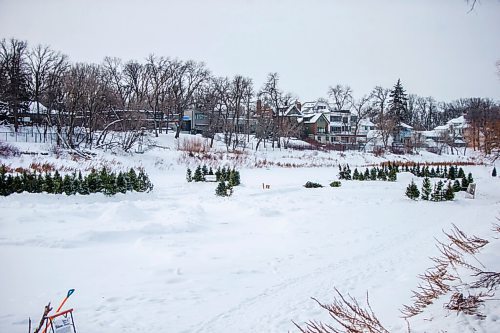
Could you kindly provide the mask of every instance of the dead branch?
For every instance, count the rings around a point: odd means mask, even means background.
[[[39,333],[42,328],[43,327],[45,322],[48,315],[52,309],[50,306],[50,302],[45,306],[44,311],[44,312],[41,319],[40,320],[38,328],[35,329],[34,333]]]
[[[333,320],[342,327],[341,330],[330,325],[315,321],[309,321],[304,329],[294,323],[303,333],[338,333],[342,332],[353,333],[388,333],[387,329],[384,328],[374,313],[369,302],[368,293],[366,297],[366,302],[367,308],[363,308],[358,302],[358,301],[349,295],[348,298],[344,297],[335,287],[335,291],[338,295],[331,304],[323,304],[315,298],[311,298],[317,302],[319,306],[328,311]]]
[[[472,288],[485,288],[491,291],[495,289],[499,284],[500,286],[500,273],[498,272],[480,272],[474,275],[474,276],[478,277],[479,275],[479,280],[478,280],[469,286]]]
[[[468,315],[476,315],[482,319],[484,319],[486,316],[482,314],[478,311],[480,306],[485,302],[484,298],[490,296],[484,293],[480,293],[476,295],[470,295],[466,297],[461,293],[455,292],[451,297],[450,302],[444,306],[446,309],[464,313]]]

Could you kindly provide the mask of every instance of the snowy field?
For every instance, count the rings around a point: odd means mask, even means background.
[[[143,165],[155,185],[152,193],[130,193],[107,197],[101,194],[75,196],[22,193],[0,198],[0,333],[19,333],[27,331],[28,316],[37,322],[44,307],[50,299],[55,306],[70,288],[77,289],[66,305],[74,308],[77,332],[298,332],[291,320],[302,323],[311,319],[329,321],[328,316],[310,297],[314,297],[326,303],[333,299],[333,287],[362,300],[369,291],[371,307],[391,332],[406,332],[406,323],[400,318],[402,305],[410,303],[411,292],[419,283],[417,276],[433,264],[428,257],[438,255],[435,239],[444,240],[442,230],[449,231],[454,223],[467,233],[492,240],[478,257],[490,269],[500,271],[500,240],[493,239],[492,225],[500,215],[500,178],[491,178],[491,165],[464,167],[466,173],[472,172],[478,187],[475,200],[461,191],[453,202],[414,202],[404,196],[405,189],[413,177],[420,188],[421,180],[408,173],[399,173],[397,183],[344,181],[341,188],[331,188],[327,185],[338,177],[337,163],[349,163],[351,167],[384,161],[368,154],[273,151],[250,152],[240,169],[242,183],[229,198],[215,197],[215,183],[187,183],[185,179],[186,166],[180,152],[176,151],[170,136],[158,144],[170,149],[154,149],[142,155],[125,156],[101,153],[92,161],[68,161],[52,156],[24,156],[0,161],[13,166],[27,166],[34,160],[75,167],[86,167],[107,161],[121,168]],[[498,332],[500,325],[499,301],[490,301],[481,309],[488,317],[483,320],[448,312],[439,305],[409,321],[413,332]],[[256,160],[325,165],[311,168],[252,167]],[[411,156],[416,161],[461,160],[465,157],[426,155]],[[307,189],[302,186],[307,180],[322,183],[326,188]],[[21,150],[43,151],[46,147],[19,143]],[[263,190],[262,183],[270,184],[271,189]]]

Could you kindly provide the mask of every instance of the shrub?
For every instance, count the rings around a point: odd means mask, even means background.
[[[226,187],[225,181],[220,181],[216,189],[215,193],[217,196],[221,196],[223,197],[228,196],[227,185]]]
[[[0,140],[0,157],[6,158],[10,157],[19,156],[20,154],[20,150],[15,147],[4,142],[1,142]]]
[[[324,187],[321,184],[313,182],[308,181],[304,186],[306,188],[319,188]]]
[[[492,177],[496,177],[497,175],[496,167],[494,167],[492,171]]]
[[[330,187],[341,187],[341,182],[339,181],[334,181],[330,183]]]

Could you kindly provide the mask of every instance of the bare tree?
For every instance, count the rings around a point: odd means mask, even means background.
[[[338,83],[335,87],[330,87],[328,91],[328,95],[332,100],[337,110],[341,110],[348,109],[352,106],[353,100],[351,87],[347,85],[343,86]]]
[[[56,71],[60,66],[67,68],[68,64],[67,56],[53,50],[48,46],[39,45],[30,50],[28,57],[28,62],[30,77],[30,87],[32,98],[36,105],[37,117],[39,121],[42,117],[40,115],[40,104],[51,82],[50,75]]]
[[[3,39],[0,42],[0,61],[1,71],[3,75],[2,79],[3,83],[2,100],[7,103],[9,111],[13,114],[15,131],[18,131],[19,124],[18,113],[23,110],[27,110],[30,98],[29,89],[29,71],[27,63],[27,42],[14,39],[7,40]]]
[[[264,104],[272,109],[273,120],[272,138],[273,136],[272,147],[277,142],[278,148],[281,148],[281,135],[284,115],[284,111],[291,103],[293,99],[290,94],[285,94],[279,87],[279,77],[278,73],[269,73],[266,81],[263,87],[258,94]]]
[[[186,61],[182,65],[176,73],[171,91],[171,101],[178,116],[178,126],[176,131],[175,138],[179,138],[180,133],[183,121],[183,113],[188,107],[192,105],[194,100],[193,97],[196,91],[201,85],[204,82],[209,79],[210,73],[208,69],[206,68],[204,63],[199,63],[192,61]]]
[[[357,100],[354,100],[352,104],[352,108],[354,109],[354,113],[356,116],[356,120],[354,123],[354,133],[355,137],[358,134],[360,122],[364,119],[366,119],[372,112],[372,107],[369,103],[371,100],[371,96],[366,95]]]

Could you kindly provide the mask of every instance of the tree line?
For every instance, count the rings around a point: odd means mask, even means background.
[[[26,112],[31,102],[35,102],[34,119],[38,119],[34,125],[43,134],[55,129],[58,145],[75,149],[82,147],[93,148],[113,144],[129,151],[147,128],[157,136],[171,127],[175,128],[177,139],[183,126],[185,110],[196,109],[205,119],[204,135],[213,141],[217,133],[222,133],[228,150],[241,146],[250,139],[250,134],[255,134],[259,144],[268,140],[280,147],[284,139],[303,135],[301,128],[285,116],[284,109],[297,102],[296,97],[280,88],[280,78],[278,73],[270,73],[262,87],[256,89],[251,78],[238,75],[229,78],[213,75],[204,63],[160,56],[150,55],[141,61],[107,57],[99,64],[83,63],[72,63],[66,55],[47,46],[41,45],[29,47],[27,42],[13,38],[0,40],[0,110],[5,114],[9,113],[16,132],[23,121],[19,116]],[[402,122],[412,126],[417,130],[429,130],[465,113],[473,129],[473,144],[489,152],[497,147],[495,141],[498,137],[499,104],[490,98],[465,98],[449,102],[438,102],[432,97],[424,97],[406,93],[399,79],[395,86],[391,89],[378,86],[360,98],[354,98],[352,89],[346,85],[337,84],[329,87],[327,95],[330,102],[336,110],[348,109],[357,116],[353,126],[356,135],[362,118],[370,118],[388,137],[396,125]],[[256,113],[258,100],[263,109],[271,112]],[[45,105],[49,111],[40,109]],[[115,136],[116,131],[122,134]]]

